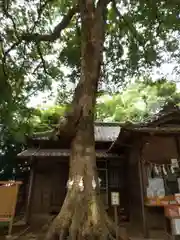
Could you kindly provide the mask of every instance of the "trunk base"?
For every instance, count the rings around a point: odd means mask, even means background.
[[[63,240],[67,239],[72,240],[84,240],[82,239],[91,240],[103,240],[116,239],[115,230],[115,226],[108,216],[100,200],[100,198],[94,191],[90,194],[88,198],[85,196],[84,192],[79,192],[78,193],[76,189],[72,189],[68,191],[68,192],[60,213],[57,216],[50,227],[48,232],[46,236],[46,240]],[[121,235],[119,230],[118,240],[128,240],[129,238],[123,234]]]

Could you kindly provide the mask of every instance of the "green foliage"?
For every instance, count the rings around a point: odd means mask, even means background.
[[[80,71],[81,26],[79,13],[75,14],[67,28],[62,31],[56,42],[27,42],[22,39],[22,35],[51,33],[54,28],[68,12],[69,8],[76,2],[73,0],[21,0],[7,1],[3,0],[0,6],[0,22],[1,26],[0,35],[0,122],[4,127],[2,137],[2,149],[6,148],[7,154],[7,145],[11,150],[13,143],[23,143],[25,134],[29,134],[35,130],[39,131],[45,129],[50,129],[54,123],[58,121],[58,114],[63,114],[65,106],[71,101],[74,85],[78,82]],[[179,94],[175,93],[175,86],[170,84],[163,84],[160,82],[145,87],[142,82],[138,88],[132,85],[121,94],[120,90],[127,82],[125,81],[126,77],[140,75],[151,70],[152,66],[159,66],[163,61],[163,52],[167,53],[168,58],[179,61],[179,48],[178,33],[180,25],[179,16],[180,2],[176,0],[167,1],[167,0],[152,1],[138,0],[125,1],[117,2],[116,7],[111,2],[107,8],[106,33],[104,47],[104,62],[102,66],[101,82],[99,87],[101,92],[117,92],[111,99],[107,99],[97,105],[97,119],[109,119],[119,121],[124,121],[131,119],[138,121],[142,119],[149,113],[149,109],[156,109],[166,101],[174,100],[179,101]],[[59,96],[56,102],[63,107],[56,107],[46,111],[41,110],[35,111],[26,107],[30,97],[51,88],[54,81],[58,81],[59,85]],[[63,69],[69,70],[64,73]],[[40,127],[40,123],[45,126]]]
[[[102,94],[98,97],[97,101],[96,110],[96,119],[101,121],[112,122],[114,121],[119,122],[124,122],[128,121],[135,122],[142,122],[147,118],[158,112],[163,106],[169,102],[173,102],[175,104],[180,104],[180,92],[177,91],[176,84],[172,82],[162,79],[154,82],[149,78],[142,79],[138,80],[130,84],[124,89],[120,92],[112,95],[106,94]],[[66,105],[61,106],[55,106],[41,111],[41,115],[39,115],[39,128],[41,125],[46,128],[43,129],[48,131],[50,124],[57,124],[59,118],[57,117],[63,115]]]
[[[75,15],[66,29],[61,33],[60,37],[55,43],[43,42],[38,43],[36,42],[26,43],[20,39],[23,34],[42,33],[50,33],[54,27],[67,13],[70,7],[74,4],[74,0],[63,1],[59,0],[48,1],[44,0],[23,1],[13,1],[8,6],[5,0],[1,7],[0,21],[2,30],[1,59],[5,64],[8,77],[5,81],[15,83],[18,79],[19,84],[14,84],[11,90],[14,92],[17,88],[20,95],[27,94],[31,94],[50,88],[54,80],[59,80],[60,86],[63,84],[67,86],[67,81],[77,83],[80,71],[81,26],[79,13]],[[180,3],[174,0],[169,3],[169,1],[163,0],[157,1],[131,0],[127,1],[117,2],[116,8],[111,2],[107,9],[106,33],[104,53],[104,60],[102,80],[105,84],[103,84],[103,88],[110,90],[114,84],[119,87],[123,84],[126,76],[138,74],[151,69],[152,66],[159,64],[163,61],[162,56],[162,51],[170,51],[171,57],[175,57],[176,50],[179,50],[178,38],[176,33],[179,29],[179,11]],[[64,75],[61,67],[68,67],[69,73]]]
[[[125,90],[118,94],[101,96],[98,100],[97,109],[97,118],[103,121],[113,121],[124,122],[128,121],[137,122],[142,122],[146,118],[158,112],[165,104],[169,102],[173,102],[177,105],[180,101],[180,94],[177,90],[175,84],[164,79],[154,82],[149,79],[144,79],[129,85]]]
[[[1,149],[0,156],[0,180],[5,180],[12,179],[19,175],[20,171],[21,172],[19,168],[15,159],[16,159],[17,153],[19,153],[23,148],[23,147],[22,143],[18,142],[16,138],[15,140],[12,135],[8,130],[6,127],[2,127],[1,131],[1,135],[0,148]]]
[[[61,115],[62,117],[64,113],[66,108],[66,105],[62,106],[56,106],[50,107],[46,109],[37,109],[37,112],[32,116],[31,121],[31,126],[34,132],[40,132],[48,130],[50,130],[59,122],[59,118]]]

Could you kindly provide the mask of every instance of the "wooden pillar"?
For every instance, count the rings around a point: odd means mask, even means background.
[[[32,166],[30,171],[29,184],[28,192],[27,201],[26,207],[25,220],[28,225],[29,223],[31,212],[32,199],[34,187],[35,177],[35,169],[36,161],[34,161],[36,160],[32,161]]]
[[[177,158],[178,162],[180,159],[180,150],[179,139],[179,135],[177,136],[175,136],[175,141],[177,154],[178,157]]]
[[[108,211],[111,206],[110,202],[111,204],[110,196],[111,192],[110,194],[109,182],[110,184],[110,172],[109,174],[110,171],[109,166],[110,168],[109,158],[107,161],[107,204],[108,202],[107,211]]]
[[[148,226],[147,224],[146,211],[144,203],[145,199],[145,190],[144,186],[143,171],[142,158],[141,160],[142,156],[142,151],[143,145],[142,147],[142,142],[140,139],[140,143],[138,149],[139,153],[138,154],[138,168],[140,184],[140,190],[141,204],[142,216],[143,226],[143,230],[144,238],[148,238],[149,236]]]

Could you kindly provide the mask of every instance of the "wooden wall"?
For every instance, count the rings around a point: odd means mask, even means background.
[[[118,212],[119,222],[124,221],[128,221],[129,217],[129,202],[128,189],[127,182],[128,184],[127,177],[127,167],[128,159],[119,159],[117,160],[113,160],[109,161],[108,168],[108,173],[109,177],[108,182],[109,194],[108,199],[109,197],[109,205],[108,212],[111,217],[115,216],[114,215],[114,210],[112,206],[111,205],[111,192],[119,192],[120,196],[120,205],[118,208]]]
[[[68,177],[68,163],[63,162],[59,164],[58,163],[52,164],[49,160],[49,164],[43,164],[43,160],[40,160],[38,164],[39,164],[36,170],[35,176],[35,180],[33,193],[31,209],[32,214],[48,214],[59,211],[61,206],[63,203],[65,197],[66,191],[66,185]]]
[[[159,164],[167,163],[171,163],[171,159],[175,158],[176,159],[180,158],[179,157],[178,150],[176,143],[175,137],[169,136],[170,137],[150,136],[143,139],[146,143],[144,146],[142,153],[142,159],[153,163],[161,163]],[[150,229],[163,229],[164,227],[164,209],[161,207],[147,207],[146,216],[149,230]],[[145,179],[144,180],[145,189],[147,187],[148,181],[149,180]]]
[[[137,140],[134,144],[129,154],[129,159],[128,178],[127,176],[129,187],[128,185],[129,192],[129,196],[130,202],[129,206],[130,218],[130,228],[132,232],[138,233],[145,234],[145,231],[146,225],[148,229],[162,229],[164,226],[164,217],[162,209],[146,208],[145,208],[143,199],[145,192],[144,193],[145,187],[146,187],[148,182],[146,178],[145,177],[145,173],[143,170],[143,165],[142,167],[142,171],[143,189],[141,189],[140,178],[141,178],[140,173],[140,166],[139,162],[141,158],[140,147],[141,149],[141,140]],[[144,209],[144,220],[143,217],[143,207]],[[141,196],[141,192],[142,190],[142,194]]]
[[[177,149],[175,137],[164,137],[154,136],[150,136],[143,139],[146,141],[146,145],[145,143],[143,150],[143,154],[142,157],[147,161],[158,163],[164,162],[168,162],[169,160],[169,164],[172,158],[178,158],[178,149]]]
[[[122,215],[121,208],[124,208],[124,212],[127,216],[130,212],[130,221],[135,228],[143,232],[143,226],[140,182],[138,164],[138,160],[140,159],[139,142],[137,139],[129,151],[126,159],[112,159],[108,160],[108,211],[109,215],[113,216],[113,209],[111,206],[111,191],[118,191],[120,194],[121,205],[118,209],[119,215],[119,220]],[[38,163],[35,176],[34,191],[32,201],[32,213],[39,213],[44,214],[57,213],[63,203],[66,192],[66,185],[68,178],[68,161],[55,162],[53,158],[52,162],[49,159],[45,161],[41,159]],[[173,158],[177,158],[178,154],[174,139],[172,138],[149,137],[145,139],[148,144],[145,145],[143,152],[143,159],[145,160],[157,162]],[[163,228],[163,214],[161,210],[152,209],[148,209],[146,213],[147,221],[149,228]],[[144,179],[145,188],[147,183],[147,179]]]
[[[49,160],[47,161],[42,159],[37,162],[35,177],[34,187],[31,206],[31,215],[39,214],[37,215],[44,214],[58,213],[63,203],[66,193],[66,185],[68,178],[68,162],[66,161],[57,162],[53,160],[51,161]],[[118,191],[120,194],[120,201],[121,205],[118,209],[119,217],[119,221],[127,220],[129,212],[128,199],[127,173],[125,169],[126,164],[123,163],[128,161],[126,158],[124,162],[122,159],[109,159],[107,164],[108,172],[108,192],[107,190],[108,196],[108,208],[107,210],[110,216],[113,217],[114,213],[113,207],[111,205],[111,191]],[[126,215],[126,219],[124,218]]]

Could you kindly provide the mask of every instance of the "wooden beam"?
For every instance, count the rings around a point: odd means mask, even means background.
[[[180,159],[180,150],[179,139],[176,135],[175,139],[176,149],[178,157],[178,162]]]
[[[129,131],[133,133],[137,133],[141,134],[139,133],[154,135],[162,134],[163,135],[170,135],[168,134],[180,135],[180,127],[142,127],[136,128],[130,127],[132,128],[126,128],[127,131]]]
[[[120,146],[125,147],[132,148],[132,144],[129,144],[123,143],[121,144],[120,145]]]

